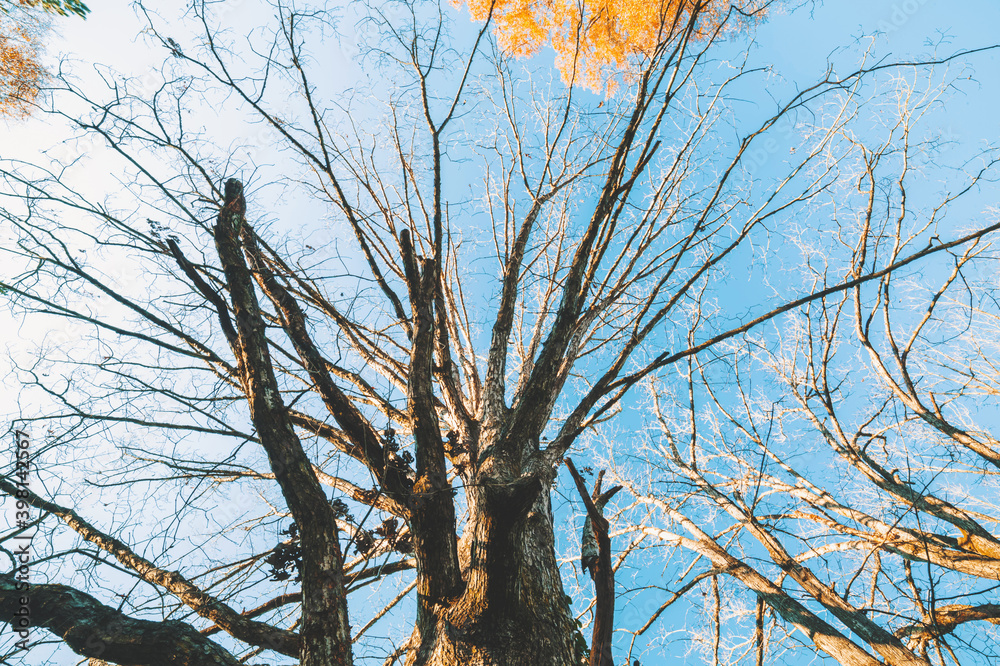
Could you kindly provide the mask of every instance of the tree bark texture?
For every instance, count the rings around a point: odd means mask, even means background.
[[[581,545],[581,567],[587,566],[595,583],[595,609],[591,643],[590,666],[614,666],[611,646],[614,626],[615,582],[614,571],[611,561],[611,548],[609,534],[609,524],[602,512],[605,505],[623,486],[617,486],[604,493],[600,492],[604,471],[600,473],[593,489],[593,497],[588,495],[584,481],[570,459],[566,458],[565,462],[586,508],[587,518],[584,523]],[[592,542],[597,556],[587,565],[583,564]]]
[[[406,663],[410,666],[512,666],[523,664],[566,666],[586,663],[582,642],[567,602],[554,551],[553,522],[548,488],[534,490],[487,483],[470,492],[470,512],[465,534],[460,544],[460,554],[467,582],[464,592],[451,604],[432,607],[418,619],[411,641],[413,649]],[[534,496],[529,504],[525,495]]]
[[[25,607],[21,602],[26,599],[31,626],[44,628],[63,639],[77,654],[125,666],[238,666],[238,659],[184,622],[168,621],[158,622],[136,619],[106,605],[89,595],[64,585],[50,584],[33,584],[27,589],[21,589],[12,575],[0,575],[0,618],[16,627],[19,613]]]
[[[302,620],[300,634],[300,666],[346,666],[352,663],[343,564],[335,515],[295,432],[287,409],[282,400],[271,360],[264,322],[258,302],[252,275],[240,246],[240,237],[246,243],[251,231],[245,217],[246,206],[241,182],[231,178],[225,186],[225,199],[214,229],[217,249],[225,274],[237,330],[233,351],[237,358],[243,389],[250,407],[251,417],[283,495],[301,533]]]

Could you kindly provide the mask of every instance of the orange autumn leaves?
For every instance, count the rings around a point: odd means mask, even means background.
[[[40,61],[42,48],[40,39],[44,26],[42,19],[27,2],[14,2],[13,6],[4,5],[0,18],[0,116],[11,118],[23,118],[29,115],[45,75],[45,70]]]
[[[82,0],[0,0],[0,117],[19,119],[27,117],[33,108],[47,73],[41,63],[43,47],[42,40],[48,26],[47,16],[76,16],[85,19],[90,10]]]
[[[492,17],[500,45],[507,53],[519,56],[533,55],[544,45],[550,44],[557,53],[557,64],[565,81],[583,85],[595,91],[613,89],[615,74],[629,74],[641,58],[652,56],[660,46],[681,35],[693,24],[692,38],[709,39],[731,18],[743,23],[749,17],[758,16],[767,2],[736,2],[732,0],[559,0],[455,0],[468,6],[473,19],[482,21]]]

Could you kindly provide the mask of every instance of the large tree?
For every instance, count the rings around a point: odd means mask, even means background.
[[[233,664],[274,653],[310,666],[384,660],[437,665],[581,664],[588,659],[557,557],[553,486],[566,455],[592,456],[598,435],[615,422],[626,433],[644,394],[702,357],[786,314],[819,307],[904,269],[976,247],[1000,225],[917,230],[934,241],[865,260],[866,243],[825,247],[854,257],[851,270],[807,284],[770,277],[774,298],[745,294],[737,306],[754,310],[743,322],[726,314],[725,278],[828,224],[823,205],[847,183],[868,192],[857,159],[870,159],[872,175],[901,137],[863,123],[863,102],[896,93],[891,76],[924,71],[934,64],[875,64],[834,72],[751,118],[734,114],[734,104],[755,76],[749,52],[724,39],[763,4],[669,3],[675,20],[653,46],[628,53],[631,70],[615,95],[602,101],[564,83],[547,83],[495,45],[491,21],[449,30],[448,8],[408,3],[375,6],[360,24],[373,38],[362,62],[369,82],[347,98],[327,89],[330,14],[279,5],[271,31],[235,40],[207,3],[195,3],[185,23],[151,20],[145,34],[169,54],[160,85],[105,79],[107,94],[61,78],[54,113],[119,157],[119,190],[103,200],[63,165],[2,164],[5,224],[17,233],[9,262],[24,271],[3,280],[6,294],[22,310],[73,324],[59,345],[44,345],[36,363],[21,367],[21,380],[56,404],[17,424],[49,423],[53,432],[34,452],[36,482],[27,493],[9,478],[0,487],[34,507],[35,554],[52,562],[51,580],[31,587],[31,618],[83,656],[120,664]],[[750,589],[834,658],[875,659],[822,617],[789,603],[766,579]],[[367,641],[366,632],[415,589],[408,628],[394,645]],[[599,544],[597,600],[607,612],[610,554],[597,491],[588,506]],[[281,166],[258,165],[227,137],[254,132]],[[14,623],[20,596],[14,576],[0,577],[0,606]],[[780,176],[754,168],[790,138],[794,149]],[[875,633],[871,646],[890,663],[922,663],[895,640],[888,654]],[[869,224],[859,236],[885,242],[893,230]],[[628,489],[646,503],[663,500],[631,482]],[[700,468],[681,458],[674,474]],[[591,663],[608,663],[606,650],[596,650]]]

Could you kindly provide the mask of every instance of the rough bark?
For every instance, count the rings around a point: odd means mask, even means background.
[[[581,558],[582,563],[588,541],[593,540],[596,544],[597,555],[595,561],[591,563],[589,569],[596,588],[595,611],[591,645],[590,666],[613,666],[613,657],[611,647],[614,624],[615,585],[614,572],[611,561],[611,546],[608,532],[609,524],[602,512],[603,508],[614,495],[621,490],[623,486],[616,486],[605,493],[601,493],[602,470],[595,485],[592,498],[588,496],[584,482],[570,459],[566,458],[566,463],[586,508],[587,516],[584,526],[584,537],[582,541]]]
[[[530,464],[537,452],[537,434],[526,443],[510,436],[509,415],[502,406],[492,414],[494,426],[481,434],[479,421],[469,416],[460,427],[468,467],[464,471],[469,515],[459,544],[453,492],[447,477],[448,455],[437,410],[435,353],[441,366],[449,365],[440,348],[445,334],[436,311],[441,305],[439,268],[434,258],[418,256],[407,231],[399,234],[412,313],[406,414],[414,444],[415,474],[378,440],[374,430],[334,383],[326,360],[308,332],[305,317],[291,291],[282,282],[285,271],[271,260],[245,218],[241,184],[231,180],[226,187],[226,200],[215,229],[218,253],[224,269],[233,316],[229,317],[206,284],[200,290],[219,311],[223,329],[235,328],[227,337],[237,358],[240,378],[261,442],[268,454],[274,474],[302,533],[303,557],[302,625],[299,632],[302,664],[351,663],[344,602],[342,558],[337,547],[337,528],[291,424],[309,429],[280,400],[254,284],[268,297],[302,364],[341,430],[325,434],[344,441],[341,447],[372,470],[394,511],[406,518],[413,543],[417,575],[418,611],[406,659],[408,664],[495,666],[532,665],[577,666],[585,661],[585,644],[572,618],[555,557],[552,514],[548,490],[555,476],[551,467]],[[316,579],[335,582],[325,593],[310,589]],[[190,268],[179,251],[171,248],[182,269]]]
[[[975,606],[962,604],[940,606],[922,622],[902,628],[896,631],[896,636],[916,645],[925,644],[934,639],[948,634],[954,631],[958,626],[967,622],[984,621],[1000,625],[1000,604],[983,604]]]
[[[415,447],[416,473],[409,515],[415,555],[418,563],[418,627],[423,624],[423,618],[433,616],[434,608],[447,604],[461,592],[462,581],[458,559],[456,518],[452,490],[447,478],[447,465],[437,412],[433,378],[435,329],[433,306],[439,283],[439,277],[436,260],[430,258],[418,259],[405,229],[401,236],[404,263],[412,311],[412,337],[407,392],[407,401]]]
[[[344,434],[344,438],[349,444],[347,452],[368,466],[376,476],[387,499],[401,505],[410,495],[406,473],[409,469],[396,457],[389,456],[380,444],[380,439],[375,430],[348,397],[335,383],[329,371],[329,363],[315,343],[306,326],[306,317],[297,301],[275,275],[259,246],[258,238],[249,223],[240,225],[240,235],[246,256],[258,284],[274,305],[285,331],[291,339],[302,364],[315,384],[325,406]]]
[[[460,549],[467,585],[462,595],[450,606],[434,608],[432,613],[420,618],[413,636],[421,636],[420,649],[414,649],[407,657],[408,666],[512,666],[526,664],[545,666],[578,666],[585,661],[583,641],[576,629],[562,585],[554,550],[553,523],[548,488],[540,492],[522,486],[485,483],[470,490],[470,515]]]
[[[19,589],[17,580],[11,575],[0,575],[0,619],[16,628],[23,599],[27,601],[32,626],[44,628],[61,637],[70,648],[79,655],[125,666],[239,666],[239,660],[186,623],[174,621],[157,622],[133,618],[102,603],[90,595],[66,586],[53,584],[31,585],[29,589]]]
[[[294,430],[288,411],[282,400],[271,359],[263,321],[250,271],[240,250],[239,237],[244,226],[246,206],[241,182],[232,179],[226,182],[225,200],[214,229],[217,249],[225,274],[237,326],[237,342],[234,346],[244,391],[258,435],[284,497],[301,533],[302,553],[302,609],[300,655],[301,666],[346,666],[352,663],[343,563],[335,515]]]
[[[111,246],[144,248],[157,262],[169,256],[187,289],[169,316],[118,294],[61,252],[40,253],[39,267],[80,280],[135,313],[146,326],[130,332],[42,299],[31,302],[178,355],[203,361],[223,382],[219,405],[246,400],[256,432],[244,435],[227,425],[222,434],[260,443],[301,536],[301,587],[241,613],[227,591],[214,598],[178,573],[158,568],[115,539],[70,511],[38,499],[32,505],[54,513],[78,534],[212,623],[199,638],[223,631],[243,643],[300,657],[302,666],[352,664],[345,569],[337,518],[319,481],[361,504],[400,518],[414,559],[352,572],[355,579],[415,567],[418,617],[404,657],[409,665],[582,666],[585,644],[575,626],[556,561],[550,491],[556,468],[580,433],[606,419],[640,380],[788,312],[874,281],[925,258],[982,238],[999,224],[867,267],[862,254],[853,274],[722,331],[708,319],[700,289],[749,243],[770,238],[762,232],[840,181],[820,176],[800,193],[780,187],[758,203],[752,181],[740,181],[751,143],[825,94],[850,89],[875,66],[804,89],[744,139],[727,165],[725,151],[709,179],[694,146],[713,145],[714,104],[688,129],[665,139],[672,151],[658,153],[661,122],[668,122],[705,52],[687,52],[689,40],[714,40],[695,25],[712,3],[698,2],[687,11],[688,27],[650,54],[605,130],[582,120],[572,94],[552,102],[543,130],[523,142],[516,82],[499,70],[514,149],[485,164],[490,215],[496,214],[496,244],[502,280],[497,303],[471,315],[455,304],[461,295],[460,262],[484,257],[454,252],[446,189],[450,191],[448,153],[465,144],[443,130],[465,107],[463,92],[486,26],[482,27],[453,100],[430,74],[444,67],[438,44],[414,24],[413,40],[391,27],[411,64],[427,126],[408,150],[398,140],[414,119],[402,102],[392,108],[401,180],[382,171],[379,143],[367,158],[329,132],[324,98],[307,78],[308,49],[294,36],[303,14],[282,6],[277,40],[262,69],[301,77],[301,115],[279,119],[254,76],[234,76],[229,53],[208,26],[200,61],[164,38],[178,62],[193,65],[246,105],[318,178],[311,186],[349,223],[363,268],[352,276],[376,283],[386,302],[370,311],[342,312],[323,294],[337,282],[278,256],[248,225],[242,184],[230,179],[213,233],[222,272],[187,260],[176,238],[145,237],[101,206],[88,211],[117,226]],[[858,639],[895,666],[923,666],[902,641],[821,581],[765,532],[757,533],[774,561],[851,632],[850,637],[688,522],[696,551],[714,564],[711,575],[730,574],[758,595],[757,662],[765,660],[764,602],[838,661],[854,666],[879,664]],[[975,521],[926,495],[916,495],[866,461],[877,487],[961,530],[962,538],[936,537],[927,542],[901,525],[883,540],[871,521],[865,538],[887,551],[996,573],[999,542]],[[607,526],[596,489],[583,535],[597,589],[592,664],[609,665],[615,590]],[[79,123],[128,157],[127,137],[175,153],[216,192],[215,176],[169,136],[141,131],[140,121],[96,107],[95,120]],[[171,629],[179,645],[130,663],[184,663],[199,644],[177,623],[128,624],[154,644]],[[986,457],[993,442],[959,431],[910,395],[904,381],[900,400],[955,441]],[[914,637],[965,621],[996,618],[996,608],[983,606],[909,620]],[[62,624],[112,612],[93,599],[56,586],[41,586],[61,601]],[[185,330],[205,332],[204,321],[184,317],[213,310],[235,359],[235,368]],[[172,178],[155,184],[200,230],[203,192],[173,192]],[[296,633],[257,620],[286,604],[301,605]],[[414,452],[414,469],[379,432],[384,422]],[[296,427],[333,445],[312,458],[304,452]],[[574,376],[590,385],[580,400],[561,393]],[[492,177],[494,164],[507,164],[518,187]],[[487,358],[476,340],[493,317]],[[456,518],[455,488],[465,493],[466,517]],[[689,347],[663,347],[675,334],[688,334]],[[810,156],[791,172],[790,183],[816,163]],[[160,104],[143,105],[163,130]],[[401,279],[409,292],[409,308],[395,292]],[[146,177],[159,170],[146,170],[138,156],[128,158]],[[528,284],[542,286],[541,297],[523,293]],[[119,418],[79,412],[84,421]],[[812,156],[829,155],[824,138]],[[174,372],[172,355],[157,370]],[[733,213],[734,195],[748,215]],[[357,536],[365,527],[341,521]],[[556,437],[540,450],[542,433]],[[338,471],[341,461],[362,466]],[[73,200],[73,214],[89,212]],[[163,424],[127,418],[145,427]]]

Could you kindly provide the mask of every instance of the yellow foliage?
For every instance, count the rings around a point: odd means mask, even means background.
[[[40,37],[42,22],[36,17],[23,11],[10,11],[0,15],[0,116],[11,118],[24,118],[29,114],[46,72],[40,62],[41,50]]]
[[[501,47],[509,54],[520,56],[532,55],[545,44],[550,44],[557,53],[557,65],[567,83],[581,84],[593,90],[612,90],[616,73],[631,73],[641,60],[653,56],[656,50],[683,34],[693,22],[691,37],[697,40],[709,39],[732,18],[735,23],[744,22],[748,16],[759,16],[767,1],[706,0],[567,0],[454,0],[459,4],[467,4],[474,20],[483,21],[492,18]]]

